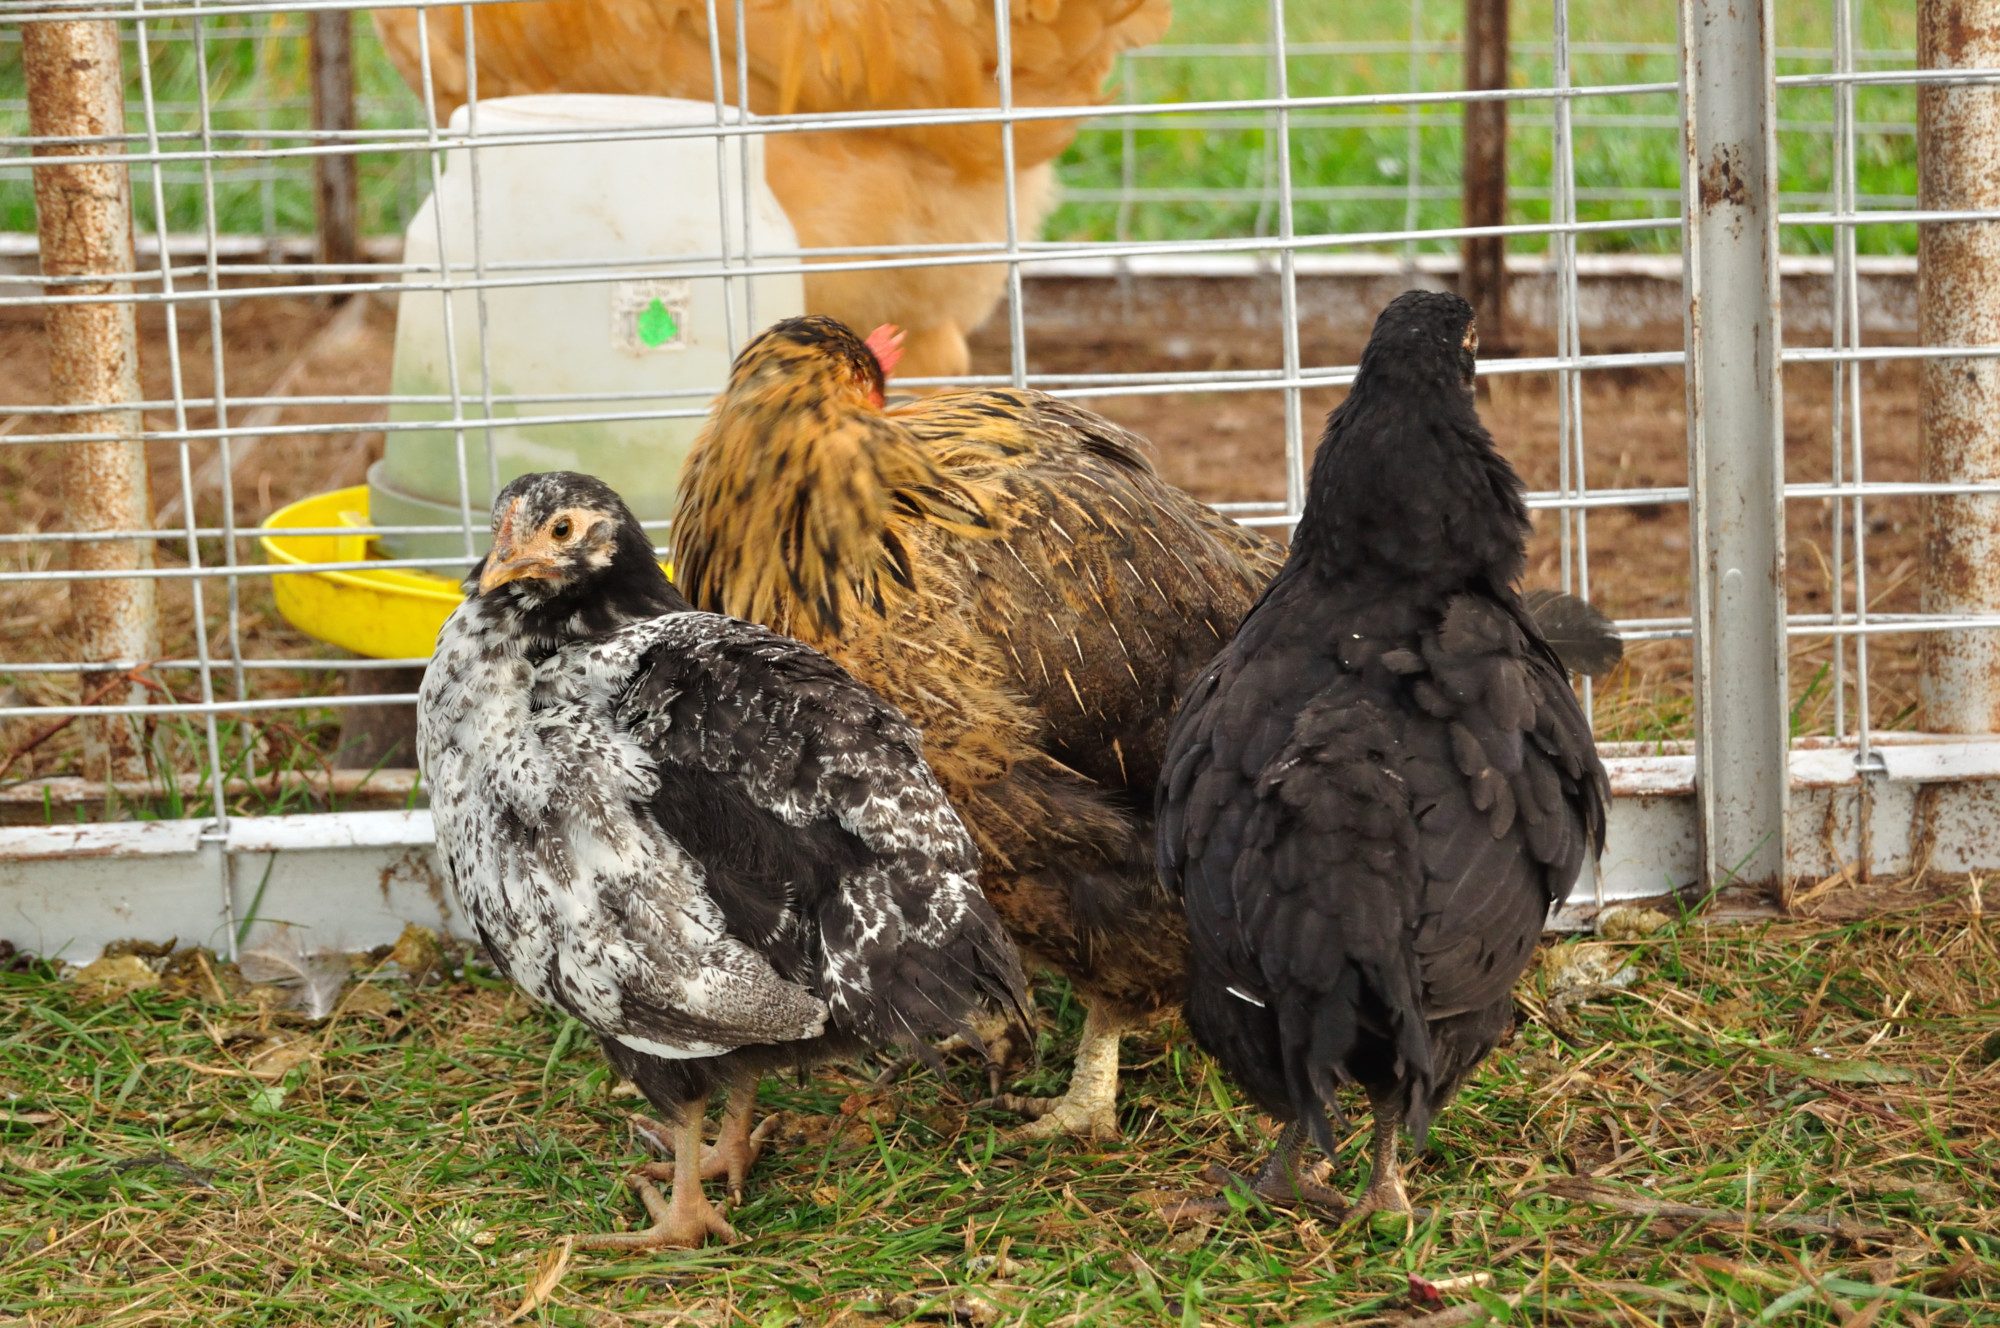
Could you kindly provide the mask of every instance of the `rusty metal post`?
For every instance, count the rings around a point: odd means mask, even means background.
[[[2000,344],[2000,221],[1956,221],[1919,225],[1919,312],[1921,344],[1932,349]],[[2000,147],[2000,86],[1982,83],[1920,88],[1918,108],[1919,208],[1926,210],[2000,209],[2000,176],[1993,164]],[[1990,358],[1924,359],[1919,377],[1921,478],[1929,483],[2000,482],[2000,360]],[[1922,568],[1922,610],[1928,614],[1959,616],[2000,613],[2000,495],[1964,493],[1927,499]],[[1920,692],[1923,726],[1933,732],[2000,733],[2000,630],[1933,633],[1925,637]],[[2000,0],[1921,0],[1918,6],[1919,66],[1925,69],[1990,68],[2000,64]]]
[[[1463,115],[1462,224],[1469,227],[1501,226],[1506,220],[1507,189],[1506,172],[1507,104],[1502,101],[1467,102]],[[1461,239],[1460,293],[1474,306],[1483,354],[1506,353],[1506,240],[1498,235]],[[1464,45],[1466,90],[1503,90],[1509,83],[1509,0],[1467,0]]]
[[[1683,187],[1686,377],[1689,441],[1697,795],[1706,883],[1784,888],[1789,739],[1785,621],[1782,429],[1772,0],[1679,0],[1684,137]]]
[[[344,8],[312,11],[309,30],[313,126],[317,131],[347,133],[357,128],[353,55],[352,13]],[[317,262],[332,265],[351,265],[358,258],[359,202],[357,158],[350,154],[328,154],[315,158],[317,218]],[[326,280],[339,281],[345,278],[330,275]]]
[[[135,317],[130,280],[102,279],[50,284],[51,295],[105,297],[103,302],[52,304],[44,312],[53,404],[94,409],[54,417],[57,428],[77,437],[60,445],[60,472],[67,528],[78,533],[146,530],[151,512],[140,412]],[[115,136],[123,133],[123,87],[118,28],[114,21],[28,22],[21,29],[31,135],[52,138]],[[125,164],[82,161],[34,168],[41,268],[47,278],[109,278],[134,269],[129,175]],[[155,583],[148,577],[73,580],[68,589],[80,660],[149,662],[159,657]],[[125,719],[88,725],[86,757],[92,777],[126,777],[141,763],[136,725]],[[144,571],[152,567],[151,543],[142,539],[109,539],[74,543],[70,562],[75,571]],[[38,147],[37,154],[88,157],[122,152],[122,142]],[[143,691],[117,688],[101,696],[105,703],[128,704],[145,700]],[[85,678],[85,694],[99,691]]]

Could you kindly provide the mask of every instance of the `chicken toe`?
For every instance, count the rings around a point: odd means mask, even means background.
[[[691,1109],[683,1123],[676,1128],[671,1200],[664,1196],[652,1182],[652,1174],[668,1164],[651,1164],[632,1173],[626,1178],[652,1220],[652,1226],[637,1232],[582,1235],[574,1239],[574,1248],[634,1251],[698,1247],[712,1236],[727,1244],[737,1239],[734,1231],[706,1197],[700,1176],[702,1117],[698,1109]]]
[[[1030,1118],[1029,1123],[1012,1133],[1019,1140],[1044,1139],[1066,1136],[1107,1141],[1121,1137],[1116,1108],[1119,1075],[1120,1038],[1126,1026],[1095,1004],[1087,1011],[1070,1085],[1061,1096],[1054,1099],[1004,1095],[991,1100],[991,1104]]]
[[[1233,1210],[1230,1191],[1244,1194],[1278,1208],[1311,1210],[1338,1219],[1348,1216],[1352,1206],[1338,1192],[1300,1173],[1298,1162],[1307,1138],[1305,1127],[1297,1121],[1286,1126],[1273,1150],[1253,1180],[1218,1166],[1211,1166],[1203,1178],[1219,1187],[1220,1194],[1171,1196],[1158,1204],[1160,1215],[1169,1226],[1182,1226],[1200,1218],[1224,1215]]]

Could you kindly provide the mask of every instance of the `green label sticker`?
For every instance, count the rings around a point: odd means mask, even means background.
[[[650,279],[612,283],[610,294],[610,343],[618,351],[632,356],[671,355],[687,349],[693,292],[690,282],[679,279]]]
[[[638,315],[636,325],[637,334],[642,343],[650,348],[657,348],[675,337],[679,330],[676,318],[657,295]]]

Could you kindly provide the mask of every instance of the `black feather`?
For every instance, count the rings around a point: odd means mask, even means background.
[[[1587,601],[1568,593],[1539,587],[1525,593],[1523,601],[1541,633],[1567,670],[1598,679],[1609,673],[1623,658],[1623,642],[1611,620]]]

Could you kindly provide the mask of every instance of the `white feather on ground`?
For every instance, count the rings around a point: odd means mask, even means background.
[[[350,971],[348,956],[338,951],[309,951],[299,930],[281,923],[270,928],[257,946],[239,952],[238,969],[246,980],[255,984],[276,986],[286,990],[291,1007],[312,1021],[322,1021],[333,1013]]]

